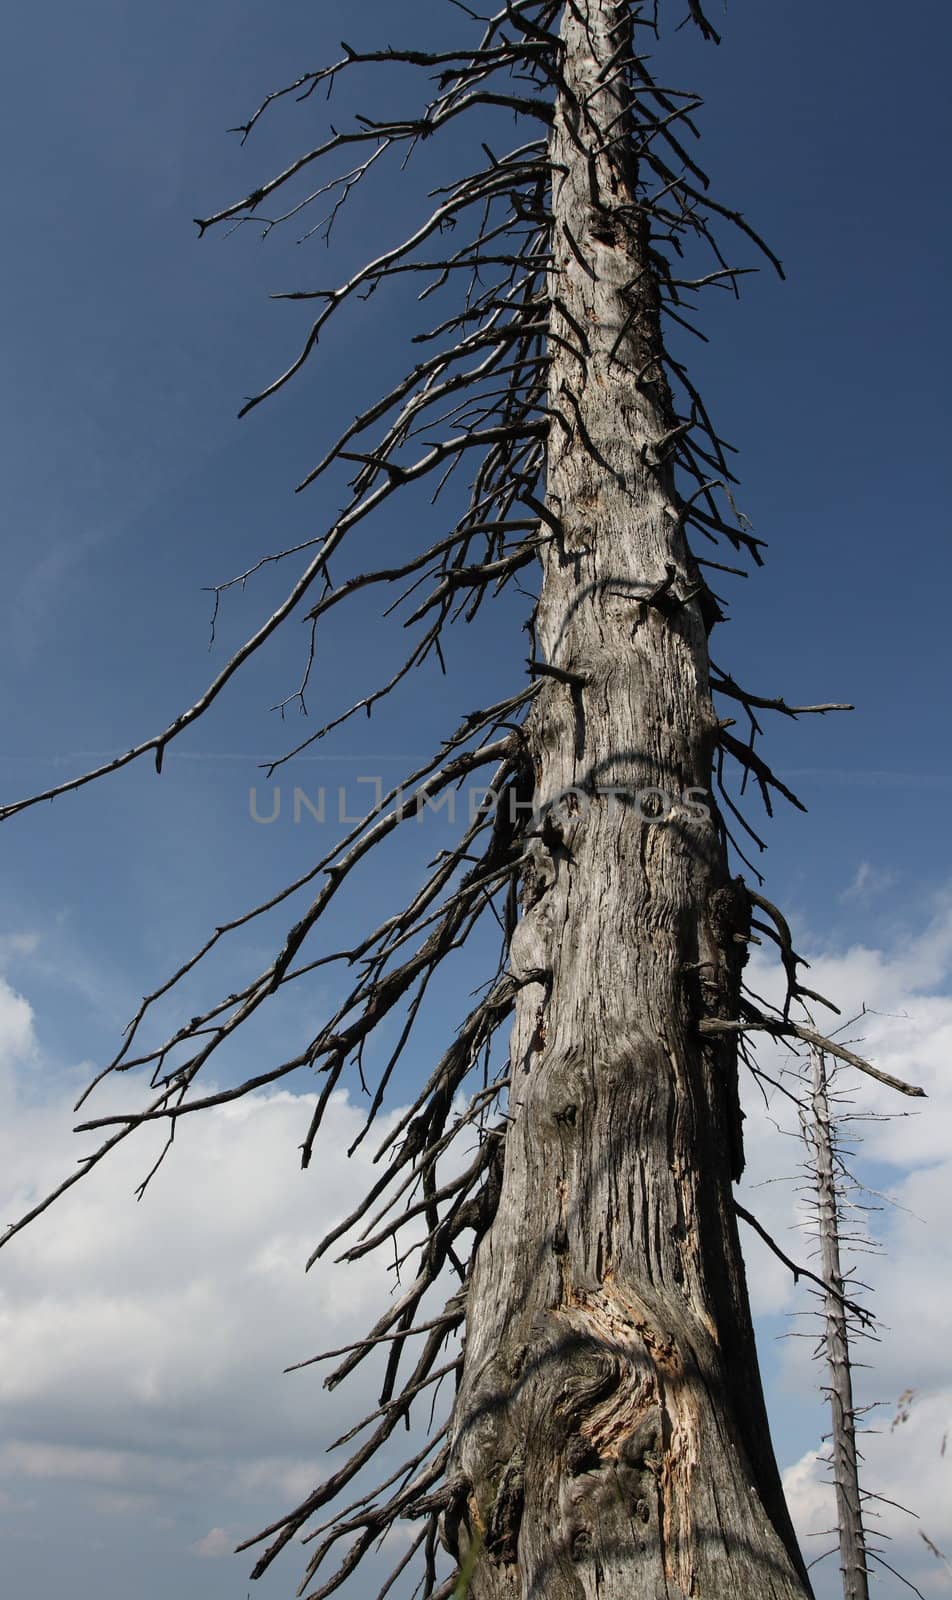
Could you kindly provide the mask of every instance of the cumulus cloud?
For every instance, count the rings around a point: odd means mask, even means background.
[[[952,1076],[947,1069],[952,1049],[952,897],[939,899],[927,928],[889,950],[858,944],[843,952],[805,947],[810,960],[809,983],[840,1006],[840,1019],[816,1007],[817,1026],[825,1030],[839,1028],[844,1018],[856,1018],[841,1036],[858,1053],[901,1080],[922,1086],[927,1099],[910,1099],[849,1068],[836,1068],[836,1090],[862,1118],[852,1130],[859,1137],[856,1170],[873,1174],[875,1189],[885,1189],[897,1207],[884,1203],[878,1231],[896,1237],[905,1257],[928,1239],[927,1251],[944,1248],[941,1231],[927,1225],[941,1223],[952,1132]],[[748,1080],[744,1083],[748,1166],[744,1186],[751,1206],[780,1229],[787,1247],[797,1243],[790,1230],[803,1228],[795,1197],[801,1152],[788,1143],[786,1161],[777,1158],[785,1143],[769,1136],[781,1127],[787,1135],[797,1132],[797,1119],[783,1090]],[[793,1299],[789,1275],[769,1265],[759,1245],[749,1253],[759,1266],[755,1278],[755,1309],[763,1313],[779,1310]],[[781,984],[777,972],[758,954],[749,967],[751,987],[778,999]],[[770,1042],[758,1045],[758,1058],[775,1078],[795,1064],[789,1052]]]
[[[328,1106],[325,1134],[309,1172],[301,1172],[297,1153],[316,1101],[312,1094],[273,1093],[220,1108],[182,1126],[171,1154],[138,1206],[132,1194],[157,1153],[147,1137],[136,1150],[133,1139],[5,1248],[0,1257],[0,1487],[7,1496],[26,1482],[69,1488],[104,1515],[150,1508],[185,1526],[199,1505],[211,1513],[201,1555],[218,1555],[221,1531],[245,1516],[244,1535],[299,1502],[326,1473],[322,1451],[353,1419],[355,1403],[362,1401],[360,1380],[329,1395],[321,1388],[322,1367],[284,1375],[284,1366],[355,1338],[377,1317],[390,1288],[386,1265],[373,1257],[346,1268],[321,1260],[307,1276],[303,1265],[321,1234],[350,1211],[368,1186],[374,1143],[348,1161],[345,1153],[363,1122],[363,1109],[337,1093]],[[1,1221],[9,1221],[60,1178],[76,1158],[68,1104],[59,1096],[42,1106],[13,1103],[0,1129]],[[0,1046],[9,1069],[34,1051],[32,1015],[24,999],[0,988]]]
[[[949,1574],[918,1534],[920,1528],[943,1551],[952,1547],[952,1451],[942,1445],[952,1426],[952,1371],[946,1334],[952,1309],[952,1251],[947,1222],[952,1204],[952,895],[937,896],[928,925],[888,950],[861,944],[840,952],[808,947],[811,985],[838,1002],[846,1018],[868,1010],[845,1034],[859,1054],[904,1080],[924,1087],[928,1100],[908,1100],[849,1069],[837,1073],[837,1088],[865,1119],[852,1126],[859,1137],[850,1165],[872,1192],[858,1196],[873,1208],[860,1219],[881,1247],[879,1253],[859,1257],[860,1277],[869,1286],[868,1303],[879,1321],[878,1343],[857,1348],[857,1360],[871,1365],[857,1372],[857,1403],[887,1402],[867,1417],[871,1430],[863,1441],[866,1487],[884,1498],[870,1503],[874,1526],[893,1542],[883,1547],[890,1562],[924,1589],[948,1589]],[[749,1163],[743,1198],[789,1255],[816,1268],[815,1243],[798,1188],[800,1147],[788,1137],[786,1162],[778,1152],[775,1124],[793,1134],[797,1121],[781,1092],[768,1090],[768,1101],[748,1084],[746,1125]],[[792,1513],[809,1557],[830,1544],[814,1535],[836,1522],[820,1438],[827,1430],[817,1391],[823,1374],[812,1361],[812,1339],[787,1340],[777,1389],[780,1410],[799,1400],[817,1407],[817,1446],[787,1466],[785,1482]],[[754,1307],[761,1316],[803,1311],[811,1303],[779,1262],[755,1239],[744,1238]],[[917,1391],[908,1419],[890,1427],[891,1403],[907,1388]],[[753,963],[753,986],[762,990],[775,981],[763,962]],[[781,1051],[768,1048],[761,1057],[774,1073],[786,1063]],[[829,1578],[820,1571],[818,1594],[839,1577],[834,1557]],[[921,1521],[894,1509],[889,1500],[908,1507]],[[812,1326],[797,1321],[796,1332]]]
[[[132,1195],[162,1143],[157,1130],[125,1146],[0,1254],[0,1510],[6,1518],[24,1490],[40,1504],[67,1490],[107,1525],[164,1527],[186,1559],[224,1557],[239,1539],[301,1500],[326,1472],[323,1450],[354,1419],[355,1389],[324,1392],[319,1367],[284,1376],[282,1367],[364,1332],[389,1289],[380,1256],[343,1268],[322,1260],[308,1276],[302,1268],[318,1237],[351,1209],[368,1184],[373,1145],[348,1162],[344,1153],[361,1124],[361,1107],[337,1094],[311,1170],[302,1174],[296,1155],[313,1108],[313,1095],[279,1092],[251,1097],[181,1123],[173,1151],[139,1206]],[[850,1079],[865,1110],[903,1116],[865,1124],[860,1172],[897,1201],[872,1217],[886,1251],[862,1263],[884,1331],[861,1399],[891,1399],[908,1387],[918,1391],[909,1420],[889,1431],[889,1410],[866,1447],[868,1487],[917,1511],[937,1549],[952,1548],[951,1449],[941,1454],[942,1435],[952,1428],[952,1374],[946,1352],[952,1261],[945,1220],[952,1207],[952,900],[937,900],[929,927],[887,949],[869,943],[835,951],[812,939],[810,984],[838,1001],[846,1015],[873,1007],[850,1032],[858,1050],[897,1075],[924,1084],[929,1102],[904,1102],[877,1084]],[[66,1171],[77,1155],[65,1090],[40,1104],[16,1088],[36,1075],[36,1029],[28,999],[0,979],[0,1085],[6,1085],[6,1114],[0,1123],[1,1223],[19,1214]],[[820,1552],[811,1533],[832,1523],[820,1442],[826,1427],[808,1340],[788,1341],[772,1397],[791,1507],[809,1555]],[[795,1182],[798,1153],[785,1096],[747,1086],[748,1175],[742,1197],[793,1257],[811,1259]],[[754,1309],[763,1320],[810,1305],[778,1260],[749,1234],[745,1239]],[[908,1520],[882,1506],[899,1564],[926,1590],[944,1571]],[[753,987],[767,990],[777,977],[761,957],[750,967]],[[806,1407],[816,1418],[815,1449],[803,1451]],[[798,1410],[797,1446],[787,1449],[783,1420]],[[819,1570],[818,1593],[837,1577],[835,1558]],[[782,1051],[768,1048],[762,1057],[772,1071],[783,1064]]]
[[[230,1554],[234,1542],[222,1527],[214,1527],[204,1537],[191,1546],[192,1553],[203,1558],[218,1558]]]
[[[940,1553],[952,1547],[952,1459],[942,1453],[942,1442],[952,1422],[952,1390],[951,1386],[918,1396],[905,1421],[891,1426],[887,1416],[862,1438],[864,1486],[875,1496],[865,1503],[873,1570],[877,1569],[876,1552],[925,1592],[948,1593],[950,1576]],[[835,1503],[824,1451],[810,1451],[784,1472],[784,1485],[790,1509],[808,1559],[819,1556],[837,1543],[828,1531],[836,1525]],[[824,1587],[835,1593],[834,1577],[838,1585],[838,1561],[834,1555],[824,1576]]]
[[[5,979],[0,978],[0,1081],[11,1079],[17,1065],[31,1059],[36,1053],[33,1011],[28,1001],[13,989]]]

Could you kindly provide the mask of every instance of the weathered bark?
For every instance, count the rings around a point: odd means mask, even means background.
[[[818,1215],[823,1279],[830,1287],[824,1298],[826,1361],[830,1372],[829,1395],[832,1419],[832,1459],[844,1600],[869,1600],[868,1567],[857,1450],[848,1325],[840,1251],[839,1212],[825,1060],[822,1051],[812,1051],[812,1123]]]
[[[703,1015],[735,1016],[747,898],[730,879],[716,817],[684,795],[709,790],[716,723],[709,686],[705,595],[685,539],[663,441],[674,423],[662,366],[655,280],[626,132],[626,89],[611,65],[625,37],[624,8],[599,0],[577,0],[564,12],[564,84],[553,125],[553,321],[548,502],[565,535],[546,551],[536,624],[539,655],[565,675],[547,679],[527,728],[539,815],[510,962],[522,985],[511,1044],[512,1088],[502,1193],[495,1221],[479,1249],[468,1301],[465,1363],[454,1423],[453,1468],[459,1490],[446,1535],[461,1553],[475,1536],[483,1543],[470,1588],[471,1600],[672,1600],[676,1597],[800,1600],[811,1593],[786,1510],[767,1429],[730,1187],[740,1163],[735,1054],[728,1040],[701,1040]]]

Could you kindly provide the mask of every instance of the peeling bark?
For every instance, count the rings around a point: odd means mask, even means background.
[[[511,1042],[511,1113],[499,1210],[478,1251],[468,1300],[465,1362],[455,1415],[452,1455],[456,1500],[446,1519],[447,1542],[462,1556],[472,1539],[485,1540],[470,1586],[471,1600],[801,1599],[811,1593],[786,1510],[767,1427],[730,1190],[741,1161],[735,1049],[729,1035],[701,1037],[704,1015],[735,1016],[748,910],[742,887],[732,882],[709,789],[716,722],[709,686],[705,589],[687,545],[664,442],[676,424],[664,375],[653,263],[626,133],[626,87],[611,67],[631,25],[608,0],[577,0],[563,14],[564,82],[552,125],[554,266],[548,503],[563,536],[545,549],[536,635],[541,655],[562,674],[547,675],[526,729],[536,780],[536,818],[510,968],[521,984]]]

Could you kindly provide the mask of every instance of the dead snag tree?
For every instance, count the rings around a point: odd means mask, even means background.
[[[547,672],[524,729],[541,825],[527,846],[522,919],[512,938],[509,969],[519,983],[510,1051],[512,1117],[497,1215],[476,1257],[468,1299],[466,1355],[452,1428],[451,1479],[462,1540],[484,1532],[487,1555],[472,1586],[479,1597],[721,1595],[730,1584],[746,1595],[802,1596],[806,1584],[771,1455],[732,1206],[731,1179],[741,1173],[741,1140],[733,1043],[698,1031],[704,1016],[735,1018],[750,910],[741,886],[731,881],[723,836],[706,805],[719,722],[712,702],[707,637],[717,610],[687,541],[686,504],[676,488],[672,456],[692,425],[673,403],[661,334],[661,281],[638,157],[647,135],[623,65],[633,57],[629,8],[598,3],[566,7],[550,147],[551,287],[547,507],[559,520],[559,539],[544,549],[535,636]]]
[[[143,1001],[108,1072],[151,1074],[146,1105],[79,1124],[104,1131],[101,1146],[7,1234],[15,1233],[147,1121],[176,1129],[179,1119],[309,1070],[320,1090],[301,1150],[307,1167],[329,1098],[351,1065],[370,1076],[366,1134],[386,1102],[434,978],[485,917],[498,913],[508,936],[501,966],[379,1148],[380,1175],[360,1206],[319,1244],[312,1259],[343,1241],[344,1260],[395,1248],[405,1278],[365,1339],[334,1356],[329,1386],[385,1352],[380,1403],[345,1436],[353,1452],[294,1510],[263,1532],[257,1577],[298,1532],[313,1542],[302,1590],[315,1600],[338,1589],[396,1522],[419,1526],[385,1590],[418,1558],[426,1600],[468,1591],[473,1600],[801,1599],[809,1593],[767,1432],[730,1184],[743,1167],[736,1059],[751,1032],[805,1040],[875,1070],[800,1020],[798,962],[783,915],[728,868],[729,823],[751,829],[725,784],[732,764],[763,796],[793,799],[756,749],[760,712],[828,712],[755,696],[709,662],[708,636],[722,614],[706,574],[743,570],[696,553],[721,540],[756,564],[760,545],[734,511],[725,449],[689,376],[662,336],[704,283],[737,287],[718,230],[767,252],[742,218],[715,200],[689,146],[697,102],[652,75],[657,5],[611,0],[510,0],[488,20],[456,5],[463,43],[443,50],[343,47],[339,60],[270,95],[241,131],[246,138],[276,99],[295,94],[313,113],[323,92],[370,71],[422,73],[436,85],[405,117],[324,125],[315,146],[199,227],[280,222],[329,200],[331,224],[357,184],[449,130],[471,131],[476,164],[438,191],[407,234],[336,286],[295,292],[318,309],[298,358],[244,409],[279,391],[313,355],[325,325],[383,284],[417,273],[441,315],[417,340],[422,358],[343,429],[300,487],[351,464],[350,494],[339,515],[305,546],[261,557],[301,563],[285,597],[188,710],[111,763],[5,809],[5,816],[163,751],[209,710],[236,672],[290,619],[305,617],[313,643],[327,613],[376,588],[390,607],[413,595],[411,652],[373,693],[329,715],[287,758],[392,692],[498,589],[536,576],[528,680],[465,718],[424,763],[294,882],[225,924]],[[402,826],[472,773],[488,782],[487,803],[413,895],[345,950],[332,941],[338,898]],[[340,973],[342,996],[300,1050],[235,1087],[204,1092],[199,1077],[278,990],[326,966]],[[181,1024],[155,1043],[148,1029],[187,978],[191,997],[213,949],[287,903],[290,926],[273,961],[235,993],[182,1003]],[[430,486],[444,508],[464,473],[470,481],[437,535],[371,569],[351,560],[352,532],[409,486]],[[743,988],[746,945],[760,935],[775,943],[787,977],[787,999],[775,1012]],[[450,1416],[412,1432],[409,1458],[396,1453],[397,1428],[424,1419],[447,1376],[457,1386]],[[718,37],[695,0],[689,15],[707,38]],[[732,734],[732,712],[748,719],[749,738]]]
[[[855,1293],[851,1272],[844,1267],[841,1248],[844,1238],[845,1187],[856,1187],[845,1165],[837,1124],[847,1120],[841,1111],[835,1118],[830,1104],[835,1095],[823,1051],[815,1046],[810,1053],[811,1088],[809,1110],[801,1109],[801,1125],[805,1143],[815,1231],[818,1238],[824,1288],[822,1296],[823,1334],[816,1353],[827,1369],[828,1381],[825,1392],[829,1400],[831,1418],[829,1462],[834,1486],[839,1553],[844,1600],[869,1600],[869,1562],[880,1557],[870,1544],[865,1523],[866,1496],[861,1488],[861,1456],[857,1443],[857,1409],[854,1403],[852,1343],[857,1334],[870,1333],[870,1319],[857,1314],[856,1302],[847,1298],[846,1290]],[[867,1236],[861,1236],[862,1248],[873,1248]],[[855,1233],[846,1237],[857,1243]]]

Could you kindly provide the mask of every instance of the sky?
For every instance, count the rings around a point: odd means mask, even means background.
[[[870,1488],[918,1513],[919,1522],[887,1510],[891,1560],[929,1593],[950,1592],[952,1575],[918,1533],[952,1557],[952,1373],[946,1337],[952,1295],[946,1216],[952,1203],[952,870],[946,844],[952,772],[948,754],[947,271],[947,8],[927,0],[898,18],[893,7],[732,0],[717,51],[680,32],[665,47],[670,80],[705,93],[703,156],[720,196],[752,220],[783,259],[788,281],[748,277],[741,303],[712,293],[700,314],[711,343],[690,348],[693,375],[739,454],[740,504],[769,546],[766,570],[726,591],[732,622],[713,636],[717,662],[761,694],[856,703],[852,715],[770,727],[770,756],[810,809],[768,823],[767,894],[787,909],[816,987],[865,1017],[853,1031],[868,1056],[930,1091],[924,1113],[864,1085],[862,1109],[906,1116],[866,1124],[858,1169],[882,1199],[868,1221],[884,1248],[861,1263],[882,1328],[859,1384],[879,1431],[866,1442]],[[414,0],[306,7],[297,0],[171,0],[162,7],[52,3],[7,9],[0,27],[0,116],[8,152],[0,304],[5,497],[0,670],[6,690],[0,778],[4,801],[46,787],[155,731],[192,699],[279,592],[273,570],[226,599],[209,649],[210,585],[321,529],[337,491],[291,495],[334,427],[405,362],[407,319],[382,295],[330,334],[299,383],[239,423],[236,410],[296,352],[307,310],[269,300],[272,292],[335,279],[389,238],[461,157],[455,134],[421,171],[357,194],[328,251],[287,231],[197,237],[192,222],[265,178],[331,114],[319,103],[284,110],[243,149],[228,132],[273,88],[352,43],[433,40],[460,30],[459,12]],[[193,1121],[140,1206],[132,1192],[151,1162],[145,1142],[81,1185],[0,1255],[0,1525],[9,1593],[50,1600],[69,1582],[78,1594],[244,1600],[249,1559],[229,1551],[311,1488],[356,1401],[284,1366],[361,1330],[382,1295],[377,1266],[302,1272],[315,1240],[360,1192],[367,1163],[341,1157],[361,1111],[355,1084],[341,1094],[310,1172],[297,1167],[311,1089],[299,1082]],[[273,889],[327,846],[329,824],[292,816],[292,786],[356,810],[368,777],[396,777],[470,706],[472,680],[504,689],[525,650],[509,604],[453,647],[451,680],[436,675],[281,774],[282,815],[262,825],[275,796],[259,767],[308,728],[268,709],[297,686],[306,638],[293,629],[168,756],[160,779],[148,763],[0,828],[0,1181],[6,1222],[77,1160],[71,1105],[146,993],[217,923]],[[816,1456],[826,1426],[802,1320],[809,1298],[752,1239],[748,1267],[778,1458],[808,1555],[831,1520]],[[746,1200],[793,1254],[806,1253],[795,1183],[799,1150],[750,1090]],[[366,610],[333,625],[317,659],[313,711],[336,712],[391,662],[400,638]],[[222,1071],[256,1070],[261,1054],[296,1038],[334,990],[321,984],[290,999]],[[392,896],[419,871],[419,848],[386,856],[378,877],[340,912],[341,937],[360,924],[364,893]],[[457,966],[426,1023],[436,1041],[463,1013],[473,971]],[[303,1565],[295,1548],[256,1592],[293,1594]],[[237,948],[228,979],[268,956],[267,927]],[[392,519],[363,536],[374,554],[402,535]],[[427,1067],[422,1059],[396,1082],[392,1116]],[[835,1594],[835,1558],[818,1568],[818,1595]],[[906,1420],[891,1425],[906,1390],[915,1391]],[[878,1594],[909,1592],[885,1572]]]

